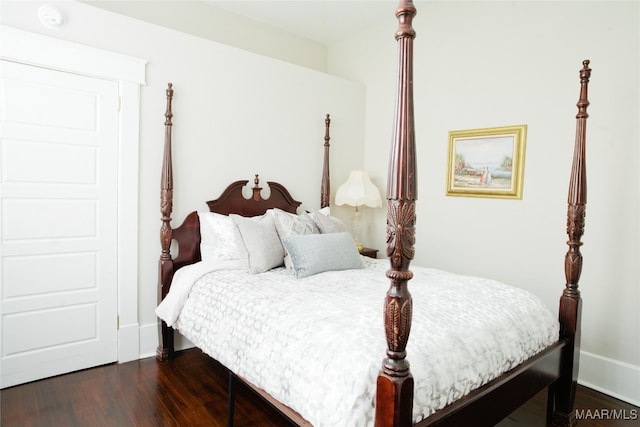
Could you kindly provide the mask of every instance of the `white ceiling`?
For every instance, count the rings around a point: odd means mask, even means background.
[[[353,34],[364,28],[394,19],[394,13],[398,4],[398,0],[202,0],[207,3],[223,9],[246,17],[313,40],[325,44],[329,44],[349,35]]]

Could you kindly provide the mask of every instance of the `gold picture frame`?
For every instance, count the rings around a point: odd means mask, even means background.
[[[500,198],[511,199],[522,199],[524,165],[527,125],[517,125],[500,127],[454,131],[449,131],[448,169],[446,195],[451,196]]]

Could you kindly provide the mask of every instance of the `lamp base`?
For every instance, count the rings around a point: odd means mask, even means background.
[[[360,211],[357,205],[355,208],[353,217],[351,219],[351,230],[352,234],[355,244],[358,249],[358,251],[362,251],[363,246],[360,239],[361,235],[362,227],[362,220]]]

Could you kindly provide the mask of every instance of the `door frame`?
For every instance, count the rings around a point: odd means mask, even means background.
[[[118,329],[117,333],[118,347],[117,356],[120,363],[138,359],[140,355],[140,347],[138,313],[138,210],[140,98],[140,86],[145,83],[146,60],[65,41],[0,25],[0,37],[3,41],[0,53],[0,59],[66,72],[116,81],[119,88],[120,104],[118,122],[118,202],[117,285]]]

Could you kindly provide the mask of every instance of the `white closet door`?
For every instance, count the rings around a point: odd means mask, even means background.
[[[0,64],[0,256],[1,297],[0,384],[1,388],[55,375],[115,361],[117,357],[117,294],[118,86],[115,82],[10,62],[2,60]]]

